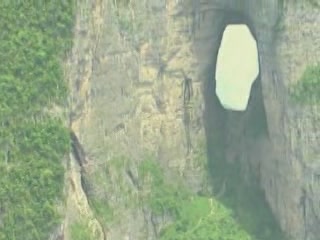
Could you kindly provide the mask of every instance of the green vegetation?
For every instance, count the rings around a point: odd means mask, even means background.
[[[195,197],[193,200],[183,201],[178,215],[175,222],[161,233],[161,240],[199,240],[197,239],[206,240],[213,240],[217,239],[226,240],[252,240],[251,236],[236,223],[231,211],[215,200],[203,197]]]
[[[70,229],[71,231],[71,239],[74,240],[94,240],[91,233],[88,228],[86,223],[83,221],[79,221],[73,224],[72,224]]]
[[[179,185],[168,184],[165,180],[163,172],[156,162],[151,160],[144,160],[139,167],[139,175],[144,185],[150,185],[150,192],[145,197],[147,202],[155,214],[162,214],[169,213],[174,215],[178,213],[177,212],[182,201],[188,198],[189,194],[186,190]]]
[[[154,214],[160,215],[163,214],[169,214],[174,218],[174,222],[163,230],[160,234],[160,240],[182,240],[186,239],[191,240],[204,239],[239,240],[248,240],[252,239],[248,233],[236,223],[231,211],[226,208],[216,200],[208,197],[201,197],[193,194],[186,189],[181,183],[173,184],[170,182],[179,182],[175,181],[166,182],[162,171],[155,161],[145,160],[141,165],[139,171],[140,175],[143,180],[144,184],[150,184],[150,193],[146,196],[146,200]]]
[[[63,126],[62,120],[50,118],[44,111],[55,105],[65,103],[67,94],[67,85],[63,78],[63,71],[61,63],[66,51],[71,45],[71,30],[73,22],[73,12],[74,6],[72,1],[55,1],[46,3],[39,1],[6,1],[0,5],[0,26],[1,30],[0,53],[0,112],[0,220],[0,240],[40,240],[47,239],[50,232],[59,221],[59,215],[56,210],[57,204],[61,203],[64,172],[62,161],[70,146],[68,130]]]
[[[11,146],[7,164],[3,158],[0,167],[1,176],[0,181],[0,200],[3,213],[2,217],[3,225],[0,232],[0,239],[46,239],[50,231],[57,223],[59,217],[54,208],[57,200],[61,197],[64,171],[61,162],[65,152],[68,151],[69,141],[67,132],[58,121],[51,120],[47,120],[37,124],[30,123],[21,125],[17,128],[11,130],[11,134],[15,134],[14,139],[15,143]]]
[[[105,224],[111,222],[113,219],[114,221],[114,210],[110,207],[105,199],[97,199],[94,198],[90,199],[90,205],[93,209],[94,212],[97,217],[101,218],[101,222]]]
[[[276,240],[281,240],[285,239],[270,210],[264,198],[264,195],[256,183],[257,181],[251,178],[250,184],[244,182],[243,178],[241,175],[240,164],[235,163],[228,166],[230,169],[225,171],[227,175],[227,189],[225,194],[221,200],[225,205],[233,209],[236,217],[241,224],[253,237],[253,239],[260,240],[267,240],[271,239]],[[217,176],[218,178],[223,176]]]
[[[293,99],[297,102],[304,104],[316,104],[320,102],[320,64],[316,64],[316,65],[307,66],[307,67],[303,74],[302,75],[301,79],[292,87],[291,91],[291,95]]]
[[[160,240],[182,240],[186,239],[195,240],[199,239],[206,240],[214,239],[229,240],[235,239],[252,240],[282,240],[286,239],[276,223],[273,216],[268,207],[263,195],[254,181],[250,181],[249,185],[243,181],[242,172],[240,164],[228,164],[224,161],[215,161],[215,168],[212,179],[215,187],[216,185],[219,190],[223,184],[223,182],[227,180],[225,193],[219,199],[219,200],[204,192],[205,196],[200,196],[190,192],[184,185],[175,179],[167,181],[163,171],[155,161],[150,160],[146,160],[141,163],[139,170],[139,177],[143,184],[144,188],[149,187],[150,191],[144,195],[143,202],[149,205],[154,214],[160,216],[165,214],[173,217],[173,223],[165,227],[160,233]],[[197,161],[203,162],[206,161],[206,155],[199,152]]]
[[[220,153],[220,158],[209,159],[213,162],[210,167],[211,179],[216,190],[219,189],[225,184],[225,190],[223,195],[219,199],[226,207],[233,210],[234,216],[241,225],[251,236],[253,240],[284,240],[286,238],[280,229],[265,199],[265,197],[258,184],[258,181],[253,176],[249,177],[247,171],[243,169],[239,159],[232,163],[227,163]],[[212,145],[211,147],[216,153],[218,149],[224,149],[220,146],[215,148]],[[245,181],[244,176],[248,177]]]
[[[221,178],[228,179],[227,188],[225,194],[219,201],[209,194],[204,192],[202,196],[197,195],[189,191],[178,178],[174,179],[169,179],[157,162],[150,157],[146,160],[142,161],[138,168],[139,178],[139,183],[143,190],[140,191],[139,196],[140,202],[143,206],[148,205],[153,213],[158,216],[171,216],[173,221],[162,229],[159,239],[166,240],[202,239],[241,240],[282,240],[284,239],[269,210],[264,200],[263,196],[257,189],[257,185],[248,186],[244,184],[240,175],[240,166],[231,164],[226,167],[225,165],[216,166],[219,173],[216,172],[215,182],[219,190],[222,183]],[[115,223],[117,215],[121,213],[117,209],[108,205],[103,193],[99,199],[99,194],[90,198],[90,204],[95,212],[101,223],[107,226]],[[115,171],[123,169],[125,162],[125,158],[115,158],[112,165]],[[197,164],[202,165],[206,160],[206,155],[199,150],[197,157]],[[115,193],[125,198],[126,193],[130,197],[122,188],[121,193]],[[108,188],[108,192],[114,192],[114,190]],[[119,181],[117,187],[123,184]]]

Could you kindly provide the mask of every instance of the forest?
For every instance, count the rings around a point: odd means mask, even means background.
[[[5,1],[0,4],[0,26],[1,30],[0,53],[0,153],[0,221],[0,240],[7,240],[40,240],[47,239],[51,230],[59,223],[60,215],[56,209],[63,201],[62,191],[63,187],[64,170],[62,162],[70,148],[69,132],[65,125],[63,118],[50,116],[46,109],[51,109],[55,106],[62,106],[66,104],[68,94],[67,85],[63,75],[62,61],[71,45],[72,41],[72,29],[75,5],[72,1],[52,1],[48,2],[36,1]]]

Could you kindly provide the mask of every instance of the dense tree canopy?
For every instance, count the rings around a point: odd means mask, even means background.
[[[47,239],[50,232],[60,219],[56,209],[56,205],[62,196],[64,170],[62,164],[62,159],[69,149],[69,135],[61,120],[52,118],[43,112],[44,108],[49,108],[54,104],[59,104],[66,102],[67,86],[63,78],[63,71],[61,62],[71,44],[71,32],[73,21],[74,2],[70,1],[51,1],[47,2],[35,1],[6,1],[1,3],[0,8],[0,111],[0,220],[0,240],[38,240]]]

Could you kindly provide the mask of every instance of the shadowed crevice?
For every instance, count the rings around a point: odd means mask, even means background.
[[[257,39],[253,23],[241,13],[232,11],[225,11],[223,15],[217,13],[216,18],[213,24],[214,33],[212,37],[211,43],[207,42],[207,46],[213,51],[210,56],[203,63],[200,74],[203,81],[203,94],[205,102],[205,107],[204,118],[208,160],[209,172],[215,192],[219,192],[220,187],[225,186],[224,193],[218,198],[227,206],[232,208],[240,224],[253,236],[257,239],[266,240],[283,240],[283,236],[267,204],[264,194],[259,185],[260,175],[260,159],[254,160],[255,157],[259,158],[260,151],[270,147],[269,134],[263,97],[262,92],[262,84],[260,74],[252,85],[251,92],[246,110],[242,112],[226,110],[221,104],[215,92],[216,84],[215,77],[217,57],[224,29],[229,24],[246,24],[250,30],[255,39]]]

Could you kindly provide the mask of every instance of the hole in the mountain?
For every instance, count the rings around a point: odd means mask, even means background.
[[[217,57],[215,77],[216,79],[216,93],[220,102],[225,109],[237,111],[242,111],[246,110],[250,94],[252,84],[257,78],[259,74],[259,66],[257,45],[256,41],[249,28],[246,24],[228,24],[224,30]]]
[[[260,72],[266,65],[260,65],[259,57],[257,51],[257,45],[262,44],[257,40],[256,31],[257,24],[245,13],[226,10],[221,15],[217,14],[215,19],[211,19],[212,34],[206,38],[200,38],[195,45],[199,53],[199,60],[203,65],[201,70],[204,80],[203,93],[205,100],[205,111],[204,116],[208,161],[208,169],[215,194],[223,204],[232,210],[240,225],[252,235],[252,239],[268,240],[272,239],[283,240],[282,233],[269,207],[265,197],[265,193],[260,184],[263,168],[263,164],[273,157],[264,103],[263,94],[263,86]],[[254,44],[255,52],[251,58],[246,47],[241,40],[241,34],[249,35]],[[227,47],[227,53],[225,59],[221,58],[223,47]],[[239,30],[232,37],[227,35],[235,28]],[[251,76],[246,75],[245,72],[250,72]],[[243,30],[247,33],[238,33]],[[224,43],[225,39],[229,42]]]

